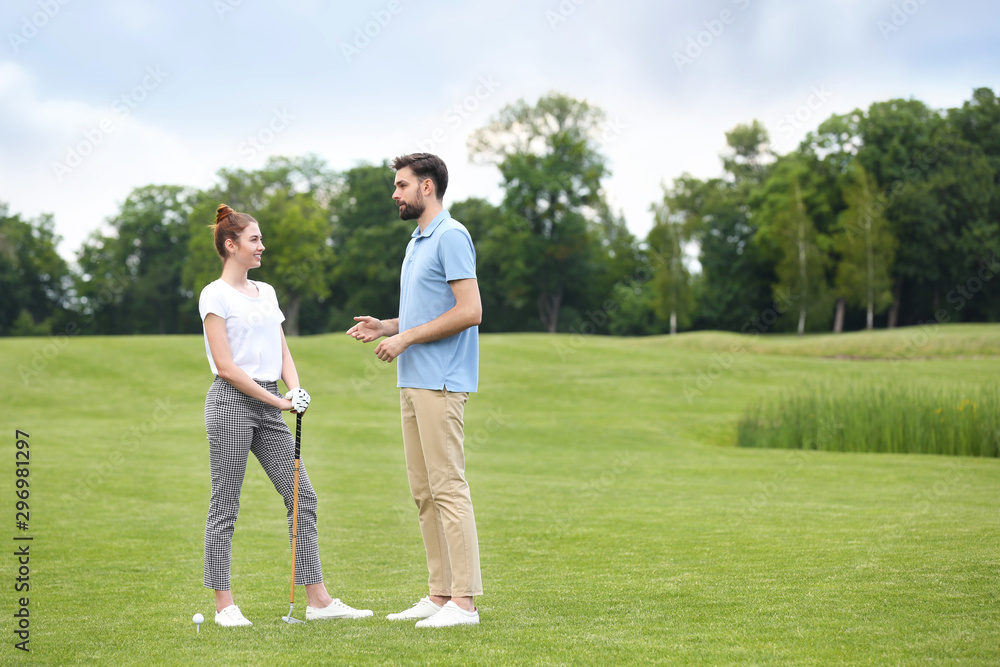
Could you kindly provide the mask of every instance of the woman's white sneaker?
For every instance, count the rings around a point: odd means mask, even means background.
[[[478,610],[470,612],[462,609],[451,600],[443,606],[439,612],[430,617],[416,623],[416,627],[447,627],[461,625],[473,625],[479,623],[479,617]]]
[[[307,606],[306,611],[306,620],[336,619],[343,618],[355,619],[369,617],[373,615],[372,610],[360,610],[349,606],[337,599],[333,599],[330,605],[324,608],[315,608]]]
[[[216,613],[215,618],[216,624],[226,627],[248,626],[252,625],[251,621],[244,617],[237,606],[233,604]]]
[[[402,612],[388,614],[386,618],[389,620],[419,620],[431,617],[442,610],[442,606],[438,605],[431,601],[429,597],[424,597],[410,608]]]

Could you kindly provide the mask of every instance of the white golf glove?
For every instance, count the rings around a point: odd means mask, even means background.
[[[285,396],[285,398],[291,400],[294,410],[299,413],[305,412],[310,403],[311,399],[310,394],[300,387],[296,387],[288,392]]]

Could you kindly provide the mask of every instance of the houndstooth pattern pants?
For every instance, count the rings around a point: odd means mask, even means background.
[[[242,393],[220,377],[216,377],[208,392],[205,407],[205,418],[209,449],[212,492],[206,525],[204,586],[216,590],[230,590],[231,545],[249,453],[253,453],[284,500],[290,540],[293,508],[294,440],[278,409]],[[306,473],[304,462],[300,462],[298,514],[295,579],[297,584],[305,585],[323,582],[318,550],[317,498]],[[279,395],[276,382],[256,381],[272,394]]]

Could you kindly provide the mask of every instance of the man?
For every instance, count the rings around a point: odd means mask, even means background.
[[[388,363],[398,358],[397,371],[400,390],[404,451],[411,492],[416,503],[429,573],[429,595],[405,611],[387,616],[391,620],[417,620],[417,627],[441,627],[479,623],[474,597],[482,593],[478,541],[471,497],[465,477],[463,414],[469,393],[478,390],[478,327],[483,312],[475,269],[475,251],[469,232],[444,209],[442,201],[448,182],[448,169],[439,157],[424,152],[397,157],[391,165],[396,172],[394,198],[402,220],[417,220],[402,265],[399,318],[384,321],[368,316],[355,317],[356,324],[346,333],[366,343],[385,336],[374,351],[378,358]]]

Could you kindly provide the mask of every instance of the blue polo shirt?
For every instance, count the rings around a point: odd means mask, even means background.
[[[448,281],[476,278],[476,258],[471,236],[463,224],[451,218],[447,210],[442,210],[422,233],[418,225],[407,247],[401,271],[399,325],[400,333],[435,319],[457,304]],[[478,325],[444,339],[428,343],[410,345],[397,359],[398,387],[430,389],[458,392],[476,392],[478,385]]]

